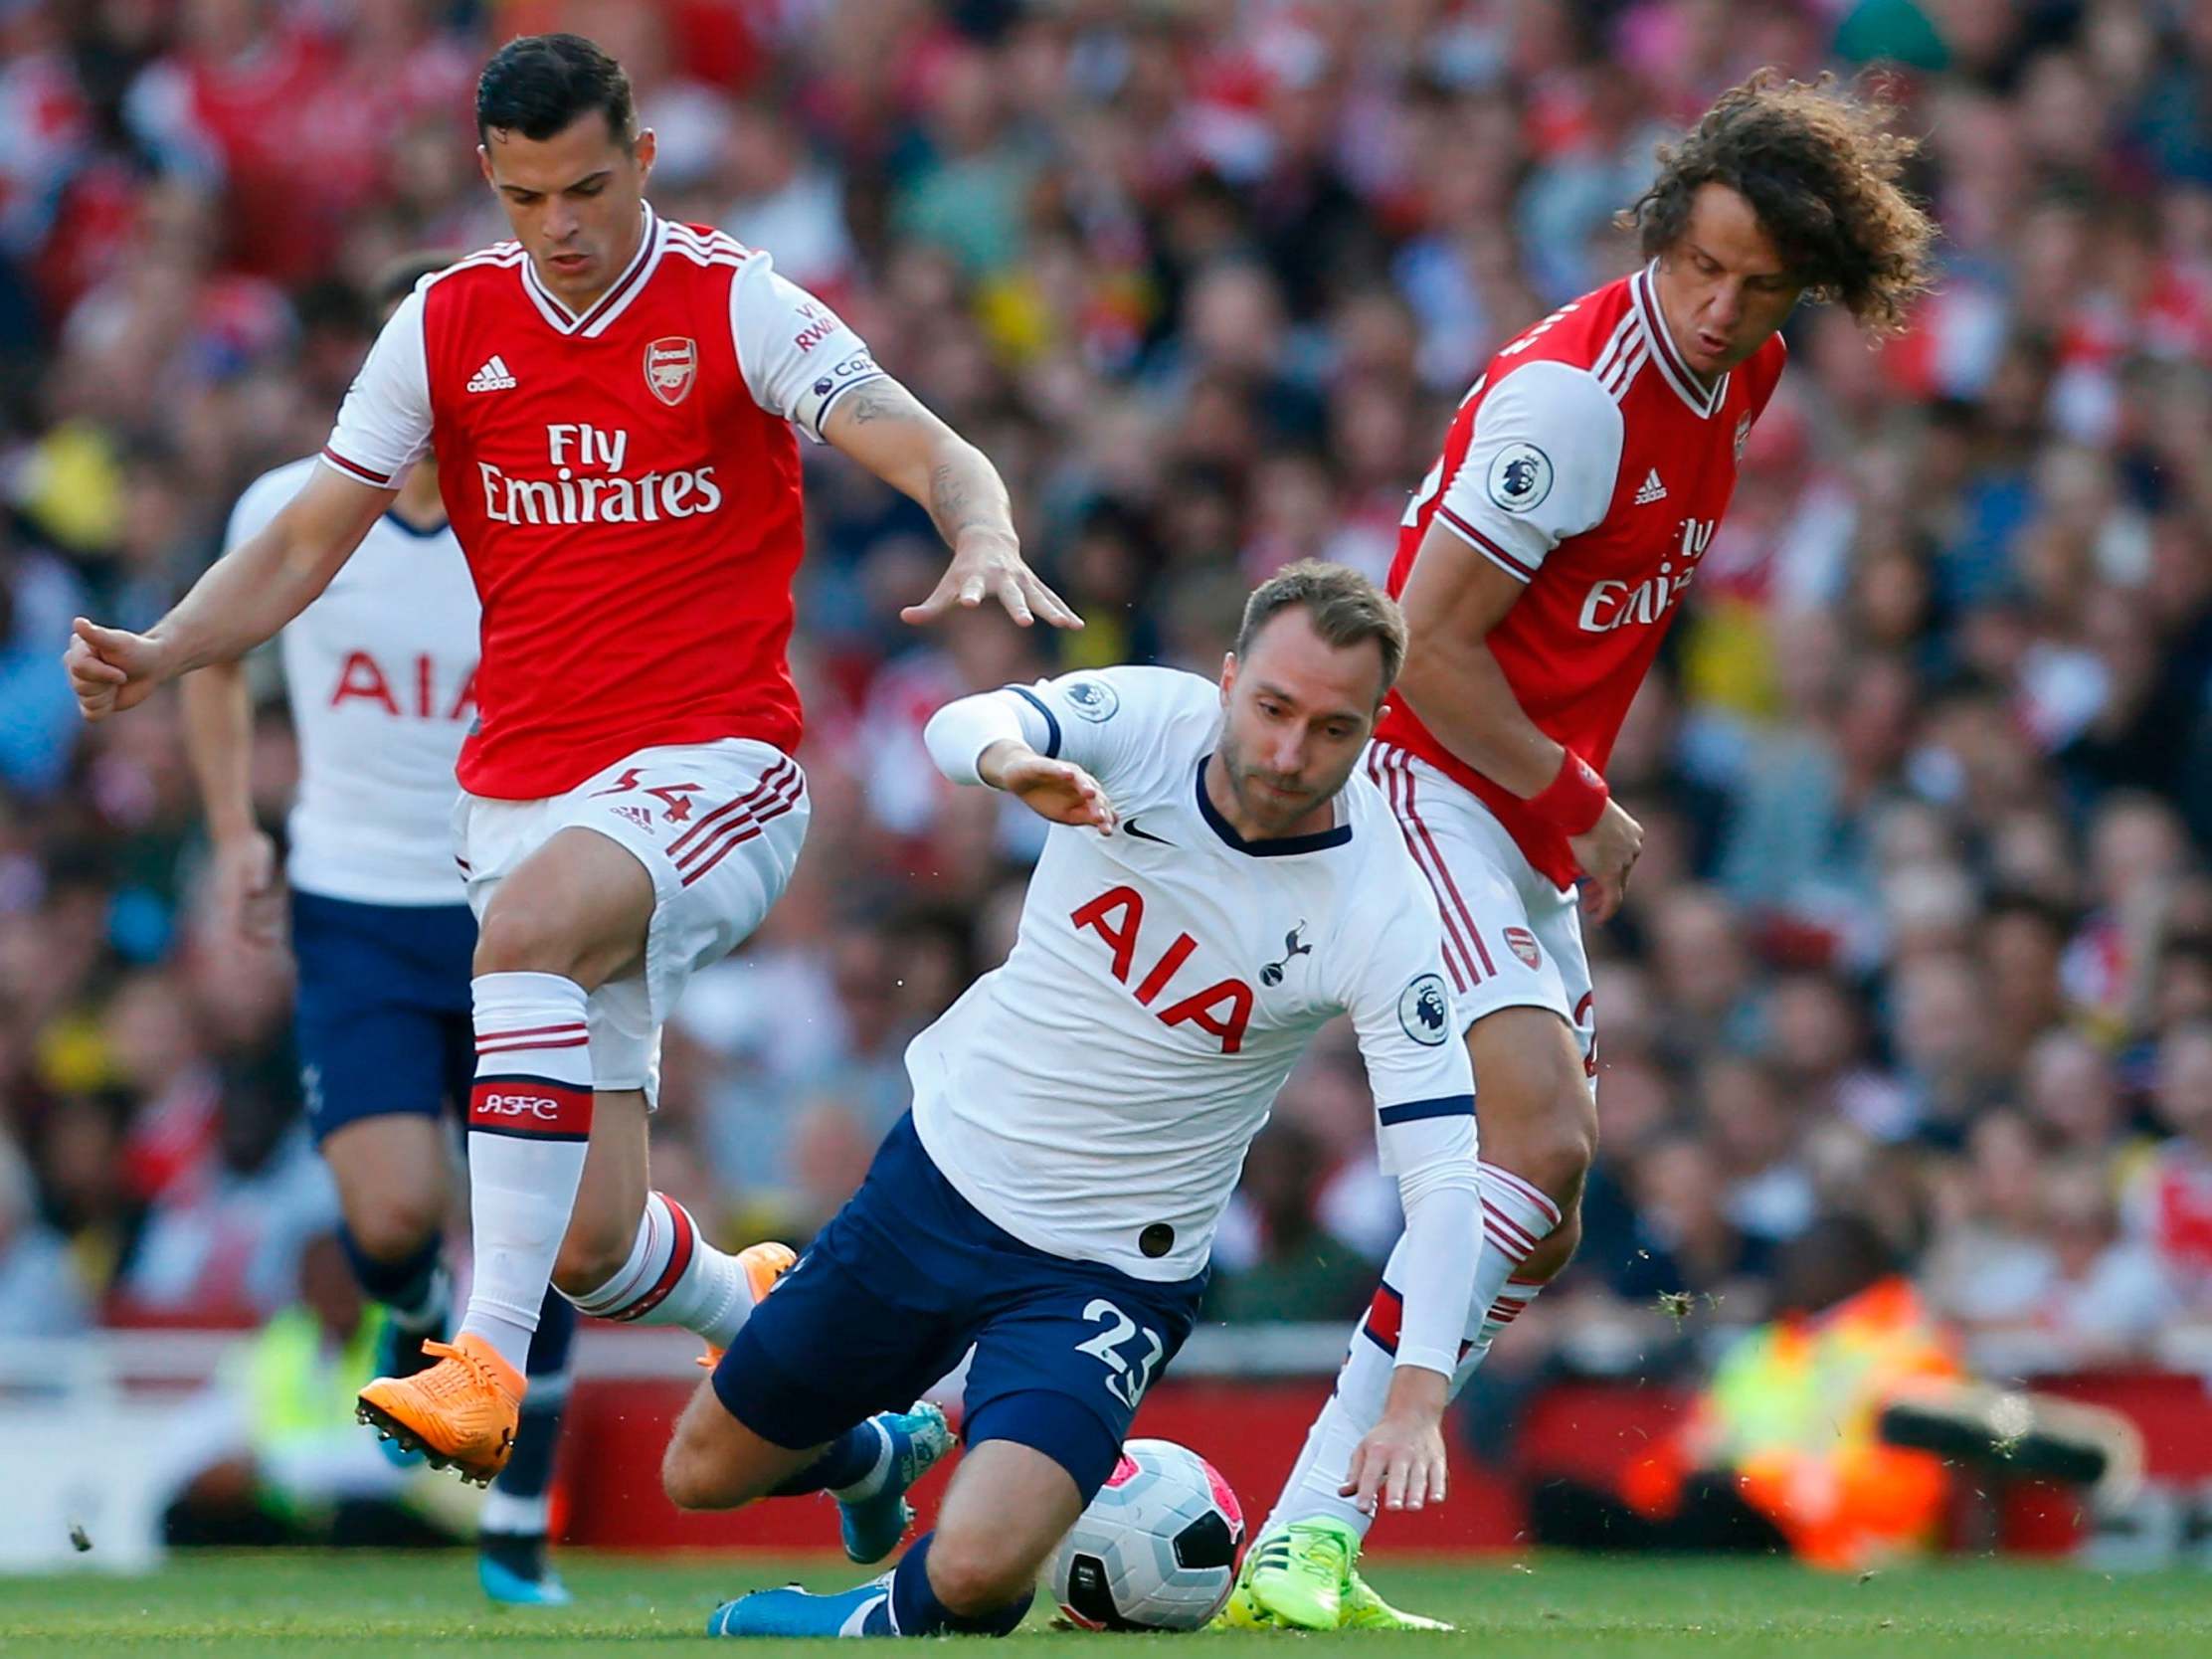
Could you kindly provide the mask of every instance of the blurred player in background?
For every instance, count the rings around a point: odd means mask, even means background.
[[[1601,771],[1729,500],[1748,435],[1775,389],[1786,352],[1778,331],[1801,295],[1840,302],[1871,331],[1893,330],[1928,282],[1933,224],[1896,183],[1916,143],[1887,130],[1888,109],[1763,72],[1723,95],[1684,142],[1662,151],[1659,176],[1625,217],[1640,233],[1643,268],[1563,307],[1501,348],[1459,409],[1439,459],[1408,506],[1389,580],[1411,631],[1406,671],[1385,706],[1368,762],[1442,909],[1447,963],[1480,1096],[1486,1234],[1455,1386],[1463,1385],[1496,1338],[1567,1262],[1579,1233],[1578,1202],[1596,1141],[1594,1001],[1573,888],[1594,922],[1618,910],[1642,841],[1639,824],[1609,797]],[[1394,1254],[1338,1382],[1244,1569],[1230,1618],[1319,1628],[1374,1621],[1346,1597],[1373,1509],[1353,1500],[1348,1460],[1383,1407],[1402,1270]]]
[[[461,747],[457,834],[478,930],[471,995],[476,1060],[468,1123],[473,1277],[458,1336],[422,1374],[376,1380],[361,1393],[363,1419],[474,1482],[494,1477],[512,1448],[531,1341],[548,1279],[588,1313],[684,1326],[725,1347],[791,1255],[777,1244],[730,1256],[710,1246],[680,1204],[648,1190],[646,1133],[662,1022],[690,975],[754,930],[789,880],[808,819],[798,698],[785,660],[803,536],[796,425],[924,504],[954,552],[950,568],[910,623],[994,598],[1021,623],[1080,624],[1021,561],[1002,481],[988,461],[886,376],[837,316],[720,232],[665,221],[643,198],[655,153],[620,65],[579,36],[512,40],[486,64],[476,93],[481,166],[516,235],[426,281],[396,309],[349,393],[319,465],[262,530],[231,551],[145,636],[79,623],[66,661],[88,719],[130,708],[164,679],[245,653],[293,619],[337,573],[425,454],[436,453],[444,497],[483,607],[476,725]]]
[[[297,968],[295,1030],[308,1118],[340,1196],[343,1248],[363,1289],[387,1311],[378,1371],[406,1377],[432,1363],[422,1344],[450,1335],[452,1283],[442,1257],[451,1200],[446,1110],[467,1105],[474,1062],[468,980],[476,927],[453,853],[456,761],[474,711],[479,613],[466,562],[448,522],[435,461],[416,466],[347,566],[278,639],[301,779],[286,830],[292,954]],[[271,948],[282,905],[273,841],[256,821],[250,783],[254,714],[244,661],[199,668],[181,681],[186,738],[213,844],[214,926],[229,939]],[[567,1387],[574,1310],[549,1289],[528,1358],[529,1388],[510,1459],[498,1476],[479,1523],[479,1577],[499,1601],[559,1604],[570,1598],[546,1560],[549,1486]],[[312,456],[269,471],[242,494],[229,523],[226,550],[257,535],[317,469]],[[403,261],[377,286],[385,316],[450,257]]]
[[[1398,611],[1366,579],[1341,566],[1296,563],[1252,594],[1219,683],[1168,668],[1118,667],[966,697],[939,710],[924,735],[946,777],[1009,791],[1053,826],[1028,884],[1014,951],[907,1048],[914,1107],[885,1140],[862,1187],[749,1323],[680,1418],[663,1467],[668,1495],[685,1508],[719,1508],[849,1479],[885,1456],[867,1415],[922,1390],[975,1348],[965,1381],[967,1453],[934,1530],[877,1580],[837,1594],[762,1591],[717,1608],[708,1630],[730,1636],[1007,1634],[1024,1614],[1040,1566],[1111,1472],[1139,1401],[1194,1327],[1213,1237],[1251,1140],[1316,1031],[1349,1013],[1374,1086],[1382,1166],[1396,1177],[1407,1223],[1400,1254],[1405,1322],[1382,1408],[1352,1455],[1351,1479],[1373,1500],[1417,1509],[1446,1490],[1440,1418],[1474,1267],[1466,1240],[1480,1227],[1470,1073],[1448,1005],[1438,912],[1378,790],[1357,766],[1404,647]]]

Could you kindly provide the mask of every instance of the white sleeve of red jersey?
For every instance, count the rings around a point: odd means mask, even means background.
[[[1614,491],[1623,445],[1623,422],[1619,406],[1589,370],[1540,358],[1518,366],[1488,389],[1477,409],[1471,443],[1456,473],[1444,480],[1435,518],[1519,580],[1531,580],[1557,542],[1589,529],[1603,517]]]
[[[396,488],[430,446],[432,423],[424,318],[424,288],[420,285],[402,301],[384,327],[348,391],[321,457],[324,462],[348,477],[379,487]]]
[[[788,420],[815,441],[823,440],[822,424],[833,404],[853,387],[883,376],[862,340],[826,304],[774,272],[769,254],[755,250],[733,275],[730,302],[734,346],[750,392],[762,409]]]

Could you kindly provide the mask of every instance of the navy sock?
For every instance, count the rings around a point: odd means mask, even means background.
[[[770,1490],[772,1496],[796,1496],[849,1486],[870,1474],[882,1453],[884,1437],[871,1418],[851,1427],[827,1446],[819,1458]]]
[[[443,1331],[451,1308],[430,1305],[436,1288],[443,1254],[443,1238],[434,1232],[410,1255],[398,1261],[384,1261],[366,1254],[347,1227],[338,1229],[341,1246],[363,1291],[372,1299],[395,1312],[409,1329]]]
[[[493,1485],[494,1493],[526,1505],[542,1501],[550,1488],[569,1388],[568,1363],[578,1317],[573,1307],[555,1291],[548,1290],[525,1369],[529,1384],[521,1409],[513,1450]],[[485,1526],[489,1533],[517,1532],[540,1537],[545,1532],[542,1504],[536,1512],[497,1502],[487,1505]]]
[[[532,1339],[525,1371],[533,1385],[541,1380],[564,1376],[568,1369],[573,1341],[580,1319],[574,1305],[556,1291],[549,1288],[541,1305],[538,1324]]]
[[[494,1483],[494,1491],[518,1500],[542,1499],[550,1487],[566,1401],[564,1388],[541,1402],[535,1391],[526,1397],[521,1410],[512,1451]]]
[[[905,1636],[939,1635],[949,1633],[1006,1636],[1019,1625],[1034,1597],[1033,1585],[1009,1605],[970,1618],[954,1613],[939,1600],[928,1580],[927,1560],[934,1533],[920,1537],[898,1563],[892,1577],[888,1609],[898,1634]]]

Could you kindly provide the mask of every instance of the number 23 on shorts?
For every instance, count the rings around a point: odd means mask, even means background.
[[[1108,1369],[1103,1382],[1109,1393],[1134,1412],[1166,1349],[1162,1338],[1153,1329],[1141,1328],[1109,1299],[1095,1298],[1085,1307],[1082,1318],[1105,1327],[1096,1335],[1076,1344],[1076,1351],[1095,1357]],[[1141,1358],[1134,1362],[1121,1351],[1140,1335],[1147,1346]]]

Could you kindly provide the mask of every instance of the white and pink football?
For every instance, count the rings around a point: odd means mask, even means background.
[[[1090,1629],[1185,1631],[1200,1629],[1220,1609],[1234,1585],[1237,1554],[1246,1533],[1240,1505],[1226,1482],[1206,1460],[1182,1445],[1159,1439],[1128,1440],[1118,1466],[1060,1545],[1051,1563],[1051,1589],[1065,1616]]]

